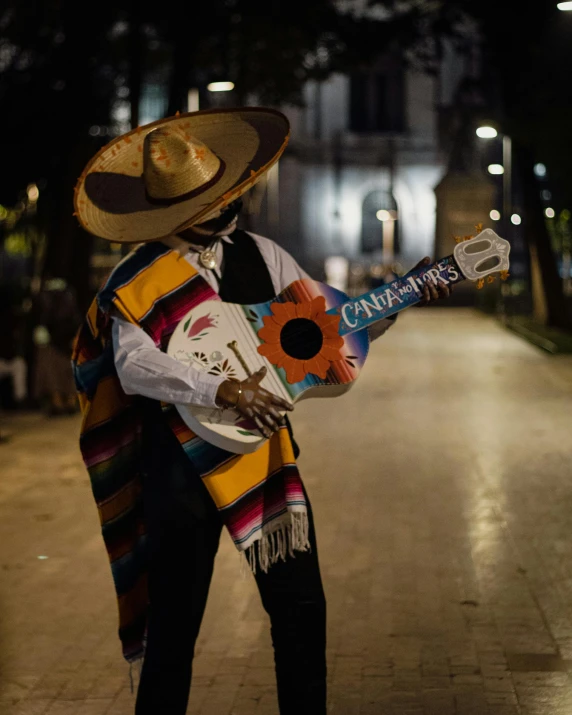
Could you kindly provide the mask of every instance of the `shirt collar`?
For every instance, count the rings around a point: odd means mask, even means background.
[[[177,236],[174,234],[172,235],[161,239],[161,242],[173,249],[178,251],[182,257],[191,250],[199,253],[207,248],[205,246],[201,246],[187,242]],[[228,235],[219,237],[219,241],[234,245],[233,239]]]

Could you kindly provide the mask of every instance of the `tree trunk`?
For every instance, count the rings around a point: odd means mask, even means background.
[[[131,128],[133,129],[139,126],[140,122],[139,110],[142,86],[143,64],[143,40],[141,30],[141,6],[139,0],[132,0],[131,5],[129,48],[130,75],[129,82],[131,113]]]
[[[537,266],[540,277],[546,305],[548,325],[559,328],[572,330],[572,317],[564,294],[562,278],[559,274],[555,255],[552,250],[550,237],[546,224],[539,189],[534,176],[534,159],[531,149],[515,142],[513,146],[516,165],[521,174],[522,186],[525,210],[524,232],[528,246],[534,248],[531,252],[531,260],[537,260]]]
[[[85,7],[70,0],[62,5],[62,26],[65,36],[63,69],[65,85],[62,98],[56,109],[59,113],[65,133],[65,138],[56,138],[48,186],[51,206],[46,254],[46,270],[66,278],[76,290],[80,300],[84,303],[89,299],[89,263],[91,236],[81,229],[73,212],[73,187],[93,152],[93,146],[89,136],[89,126],[97,116],[97,99],[92,88],[93,60],[100,28],[107,21],[104,12],[96,16],[100,27],[92,27],[91,32],[85,34]]]
[[[187,98],[190,87],[190,70],[192,63],[192,52],[189,41],[188,30],[184,23],[180,22],[180,27],[174,32],[173,37],[172,71],[170,76],[168,102],[168,108],[167,112],[170,117],[178,111],[186,111],[187,105]]]

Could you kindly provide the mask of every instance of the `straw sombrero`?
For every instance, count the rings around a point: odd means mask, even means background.
[[[164,237],[213,217],[221,209],[251,188],[280,157],[286,146],[289,136],[289,122],[282,113],[269,109],[249,107],[226,110],[209,110],[177,115],[136,129],[114,140],[96,154],[79,178],[75,191],[75,214],[83,227],[94,235],[117,242],[146,242]]]

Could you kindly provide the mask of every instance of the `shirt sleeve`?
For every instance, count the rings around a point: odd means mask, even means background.
[[[394,324],[397,317],[397,313],[395,315],[388,318],[383,319],[371,325],[368,329],[369,337],[372,342],[384,335],[387,330]]]
[[[203,407],[216,407],[216,395],[219,385],[226,379],[222,376],[213,376],[178,361],[161,351],[143,329],[125,320],[114,315],[112,329],[114,360],[120,382],[124,391],[130,395],[137,394],[172,404],[192,404]]]

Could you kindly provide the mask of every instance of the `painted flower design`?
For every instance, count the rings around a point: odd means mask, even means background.
[[[229,363],[228,359],[223,360],[225,361],[220,361],[213,365],[209,370],[209,374],[219,376],[223,376],[228,379],[237,377],[236,372],[232,365]]]
[[[288,383],[293,384],[301,381],[311,372],[324,380],[332,362],[343,359],[340,349],[344,343],[338,332],[340,315],[328,315],[324,296],[320,296],[310,301],[299,303],[288,302],[284,303],[276,302],[271,304],[272,315],[263,317],[264,327],[257,333],[262,342],[257,351],[277,367],[284,368]]]
[[[216,316],[213,317],[209,314],[204,316],[199,317],[191,326],[187,334],[187,338],[192,338],[198,335],[207,329],[212,328],[217,326],[215,320]],[[188,329],[191,321],[191,319],[189,319],[184,327],[185,332]]]

